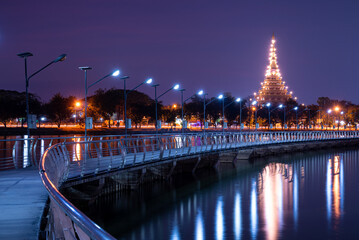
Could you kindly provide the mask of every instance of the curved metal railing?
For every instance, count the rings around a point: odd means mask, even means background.
[[[359,132],[324,131],[316,132],[274,132],[228,133],[188,134],[180,135],[127,138],[109,140],[68,143],[64,142],[51,146],[44,153],[40,163],[40,173],[43,183],[51,196],[52,214],[56,214],[61,223],[67,225],[59,227],[59,223],[56,223],[55,218],[50,216],[50,224],[53,224],[48,233],[49,238],[66,235],[73,236],[77,235],[81,239],[112,239],[114,238],[93,222],[62,195],[58,190],[62,183],[69,180],[90,176],[149,163],[202,153],[269,144],[274,144],[296,142],[317,141],[359,138]]]

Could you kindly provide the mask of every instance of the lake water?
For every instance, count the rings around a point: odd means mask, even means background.
[[[359,150],[334,151],[303,153],[270,158],[256,162],[249,166],[247,170],[225,172],[210,172],[207,177],[200,178],[188,176],[174,179],[171,183],[163,183],[146,186],[139,190],[103,197],[88,206],[86,213],[112,235],[122,239],[235,239],[357,239],[357,227],[359,223]]]

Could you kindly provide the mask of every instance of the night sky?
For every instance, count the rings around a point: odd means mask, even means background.
[[[268,54],[272,32],[276,34],[278,61],[283,79],[298,98],[298,103],[314,104],[319,96],[326,96],[336,99],[345,99],[359,104],[359,1],[316,1],[312,0],[290,1],[199,0],[149,0],[145,1],[131,0],[96,1],[90,0],[55,1],[3,0],[0,4],[0,89],[25,91],[24,62],[16,54],[28,51],[35,55],[28,60],[30,74],[48,63],[62,53],[67,53],[68,57],[65,62],[55,64],[32,79],[30,83],[30,92],[37,94],[42,100],[47,101],[53,94],[60,92],[66,96],[73,95],[80,98],[84,97],[84,74],[77,67],[87,65],[94,68],[89,74],[89,83],[94,82],[118,67],[124,75],[129,75],[128,86],[133,87],[148,77],[153,77],[154,81],[160,84],[159,93],[163,92],[177,82],[186,89],[185,98],[200,89],[206,90],[210,96],[215,96],[222,92],[230,92],[235,96],[246,97],[259,89],[268,61]],[[110,78],[95,86],[91,93],[98,88],[122,88],[122,80]],[[167,94],[163,100],[168,104],[180,101],[180,93],[174,92]],[[144,85],[140,90],[154,97],[154,89]]]

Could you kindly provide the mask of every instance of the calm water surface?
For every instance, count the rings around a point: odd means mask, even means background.
[[[102,199],[93,204],[88,214],[113,235],[122,239],[276,239],[358,239],[357,234],[359,223],[359,150],[344,150],[336,152],[323,152],[299,154],[267,159],[265,163],[249,166],[249,170],[237,172],[229,176],[218,173],[215,181],[192,180],[178,187],[160,187],[152,186],[150,190],[142,190],[129,194],[120,194]]]

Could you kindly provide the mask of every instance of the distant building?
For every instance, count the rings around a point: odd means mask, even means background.
[[[254,93],[254,99],[260,104],[270,103],[273,104],[284,104],[288,99],[292,98],[295,100],[298,98],[292,96],[293,92],[288,90],[288,86],[285,86],[285,82],[282,81],[282,77],[277,62],[277,58],[275,44],[276,41],[273,33],[270,47],[269,56],[269,64],[266,71],[264,82],[261,83],[261,87],[258,93]]]

